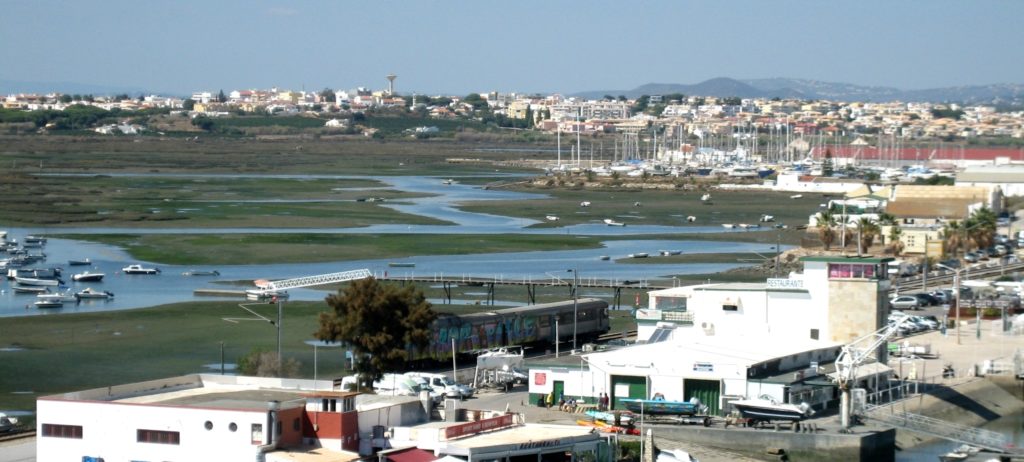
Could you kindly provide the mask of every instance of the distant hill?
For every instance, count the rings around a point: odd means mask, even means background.
[[[630,90],[612,90],[580,92],[571,96],[599,99],[606,95],[634,98],[645,94],[650,95],[681,93],[685,95],[752,98],[774,98],[823,99],[839,101],[855,101],[878,102],[889,101],[942,102],[956,102],[970,104],[1024,104],[1024,84],[998,84],[939,88],[918,90],[905,90],[889,87],[863,86],[845,83],[826,82],[806,79],[776,78],[739,80],[721,77],[694,84],[649,83]]]
[[[124,87],[88,84],[75,82],[37,82],[6,80],[0,79],[0,95],[23,93],[45,94],[54,92],[72,94],[112,95],[126,93],[130,95],[149,94],[154,92],[135,87]]]

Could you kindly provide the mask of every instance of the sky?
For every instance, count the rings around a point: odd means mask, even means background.
[[[717,77],[746,78],[786,77],[908,89],[1024,82],[1024,1],[904,1],[882,0],[830,1],[632,0],[628,1],[496,0],[405,1],[137,0],[0,0],[0,80],[30,82],[69,82],[174,94],[250,88],[323,89],[386,88],[385,74],[396,73],[396,92],[463,95],[471,92],[572,93],[584,91],[627,90],[650,82],[690,84]]]

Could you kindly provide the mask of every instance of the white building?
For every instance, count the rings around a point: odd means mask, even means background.
[[[359,445],[355,399],[357,393],[333,391],[332,382],[303,380],[211,375],[201,374],[86,390],[42,397],[37,400],[37,460],[42,462],[93,459],[111,461],[162,460],[180,460],[252,461],[286,448],[317,447],[354,458]]]
[[[638,339],[649,343],[610,352],[581,356],[579,366],[567,363],[564,367],[530,368],[530,400],[542,399],[547,393],[582,398],[590,404],[602,393],[607,393],[615,406],[623,398],[648,398],[657,391],[670,400],[684,401],[696,396],[715,413],[725,410],[730,400],[768,395],[782,402],[802,401],[821,406],[833,399],[834,386],[818,373],[837,357],[842,345],[882,327],[887,317],[886,293],[889,287],[887,263],[893,258],[831,257],[803,257],[804,272],[760,283],[734,283],[687,286],[649,292],[649,308],[637,311]],[[890,373],[889,368],[864,368],[863,380]],[[886,360],[884,348],[878,353],[882,362]]]

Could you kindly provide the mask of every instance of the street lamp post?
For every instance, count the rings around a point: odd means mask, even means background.
[[[573,350],[576,350],[577,346],[577,333],[578,301],[578,293],[579,279],[578,264],[575,269],[570,269],[566,271],[573,273],[574,280],[573,281],[573,311],[574,315],[573,324]]]
[[[962,268],[953,268],[940,263],[936,263],[935,266],[941,267],[954,272],[953,300],[956,311],[955,313],[956,333],[956,343],[961,345],[960,332],[960,305],[961,291],[960,293],[961,285],[961,271],[968,270],[971,266],[966,266]]]

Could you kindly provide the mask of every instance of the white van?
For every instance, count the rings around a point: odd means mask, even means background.
[[[463,399],[471,397],[475,390],[471,387],[457,383],[447,376],[443,374],[418,372],[407,372],[405,376],[423,379],[430,388],[435,392],[445,397]]]
[[[373,386],[374,390],[377,394],[386,395],[411,396],[418,396],[421,388],[418,382],[402,374],[385,374],[378,380],[374,381]]]

